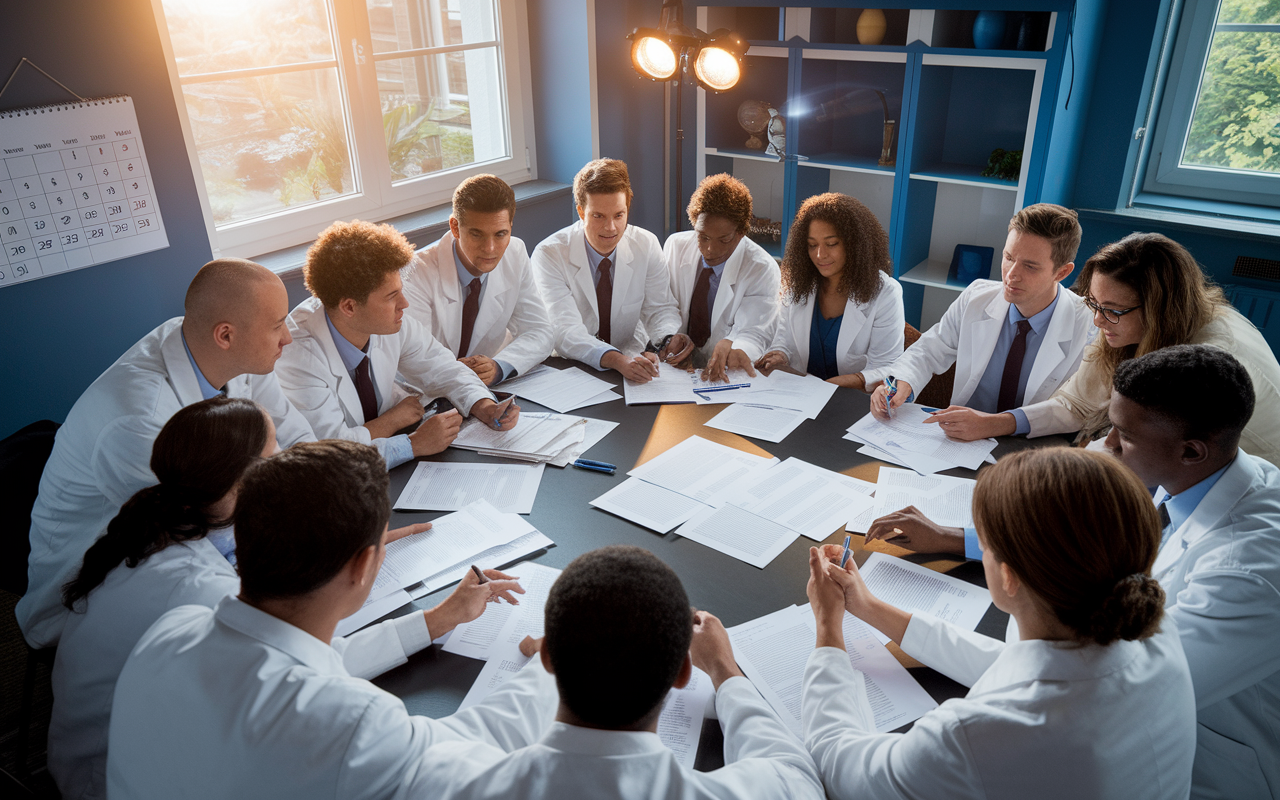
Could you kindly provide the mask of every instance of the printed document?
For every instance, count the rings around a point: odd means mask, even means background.
[[[466,559],[423,580],[419,585],[412,587],[410,593],[415,599],[424,596],[461,580],[472,564],[482,569],[500,569],[541,550],[554,546],[554,542],[537,530],[532,530],[506,544],[493,547],[471,558]]]
[[[627,480],[590,502],[592,506],[660,533],[665,534],[709,506],[670,490],[630,476]]]
[[[880,467],[876,496],[876,510],[877,518],[913,505],[927,517],[940,525],[952,527],[972,527],[972,498],[976,481],[971,479],[934,475],[920,475],[913,471]]]
[[[484,500],[496,506],[499,511],[527,514],[531,512],[545,464],[521,465],[474,463],[435,462],[418,462],[413,474],[394,505],[396,510],[431,510],[446,511],[459,510],[478,500]]]
[[[800,411],[739,402],[728,406],[705,424],[710,427],[776,443],[780,442],[798,427],[807,417]]]
[[[940,471],[935,466],[942,462],[948,468],[959,466],[977,470],[996,445],[995,439],[983,439],[971,442],[961,442],[947,438],[939,425],[925,422],[931,417],[930,411],[917,404],[907,403],[895,410],[893,418],[887,422],[878,421],[870,412],[848,429],[849,437],[881,450],[898,461],[924,474]]]
[[[696,398],[692,391],[690,373],[667,363],[660,363],[658,376],[645,383],[638,383],[628,380],[624,380],[625,401],[627,405],[647,404],[673,404],[694,403]]]
[[[884,553],[873,552],[859,570],[869,590],[878,598],[905,611],[928,614],[967,630],[975,630],[991,604],[990,594],[987,589]],[[889,641],[876,631],[882,641]]]
[[[735,482],[749,474],[777,463],[777,459],[757,456],[696,436],[692,436],[627,474],[679,493],[708,505],[720,505],[728,498],[727,493]]]
[[[505,642],[518,644],[526,635],[536,638],[543,636],[544,608],[551,586],[562,571],[530,562],[523,562],[504,571],[518,577],[525,594],[513,594],[519,605],[511,605],[505,601],[489,604],[482,615],[475,620],[457,625],[444,647],[444,651],[488,661],[494,652],[495,645]]]
[[[574,367],[561,370],[542,364],[525,374],[504,382],[500,388],[558,412],[563,413],[585,406],[617,398],[611,384]]]
[[[823,540],[874,505],[862,488],[850,482],[865,483],[815,466],[793,457],[762,472],[754,473],[738,483],[739,493],[730,500],[755,514],[780,524],[795,532],[817,541]]]
[[[752,513],[730,503],[726,503],[718,508],[707,508],[699,512],[676,530],[680,535],[762,569],[789,545],[798,538],[798,534],[782,525]]]

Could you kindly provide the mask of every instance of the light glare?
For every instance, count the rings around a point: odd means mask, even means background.
[[[715,91],[725,91],[734,87],[738,82],[741,76],[740,64],[734,55],[720,47],[705,47],[699,53],[695,62],[695,71],[699,79],[709,88]]]
[[[675,74],[677,66],[677,58],[674,51],[667,42],[652,36],[647,36],[640,39],[636,44],[633,50],[633,59],[635,66],[642,74],[657,80],[668,80]]]

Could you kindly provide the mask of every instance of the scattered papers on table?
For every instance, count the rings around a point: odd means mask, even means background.
[[[794,605],[728,630],[737,663],[788,728],[802,740],[801,703],[804,670],[816,640],[816,624],[810,609]],[[846,648],[853,666],[863,673],[878,732],[888,732],[917,719],[938,705],[900,663],[874,636],[870,627],[846,612],[844,622]]]
[[[410,590],[411,596],[415,599],[460,581],[473,563],[481,569],[500,569],[538,551],[554,546],[554,542],[536,529],[506,544],[493,547],[473,557],[453,565],[427,578]]]
[[[708,506],[676,492],[630,476],[627,480],[590,502],[592,506],[660,533],[665,534]]]
[[[719,403],[743,403],[797,411],[808,419],[815,419],[832,397],[838,386],[811,375],[798,376],[778,370],[766,378],[762,375],[749,379],[753,385],[748,387],[699,395],[699,402],[704,404]]]
[[[460,449],[467,449],[486,455],[565,467],[618,426],[618,423],[571,415],[540,412],[523,413],[516,427],[508,431],[496,431],[474,417],[466,421],[451,446]]]
[[[967,630],[975,630],[991,604],[990,594],[987,589],[883,553],[873,552],[860,568],[861,575],[869,590],[878,598],[905,611],[928,614]],[[875,635],[885,642],[889,639],[876,631]]]
[[[649,404],[679,404],[694,403],[696,398],[692,391],[691,374],[685,370],[663,363],[658,363],[659,374],[648,382],[638,383],[624,379],[624,391],[626,405]]]
[[[731,500],[750,512],[782,525],[795,532],[817,541],[822,541],[839,529],[849,520],[863,513],[874,505],[862,483],[874,489],[874,485],[809,464],[799,459],[790,458],[785,461],[741,480],[735,484],[737,491]]]
[[[629,475],[671,490],[708,505],[716,506],[723,503],[726,490],[733,482],[755,471],[776,464],[778,459],[757,456],[695,436],[691,436],[665,452],[629,472]]]
[[[371,591],[361,609],[340,621],[335,629],[335,636],[346,636],[364,627],[408,603],[412,602],[412,597],[409,592],[399,589],[376,598]]]
[[[396,510],[430,510],[449,511],[461,509],[474,502],[491,498],[500,511],[527,514],[531,512],[545,464],[523,465],[440,462],[420,462],[394,505]]]
[[[883,451],[893,460],[925,475],[959,466],[974,470],[978,469],[997,444],[994,439],[984,439],[972,442],[962,442],[948,439],[939,425],[926,423],[931,415],[923,406],[907,403],[895,410],[893,418],[887,422],[878,421],[870,412],[848,429],[848,435],[844,438],[862,442]]]
[[[546,365],[542,365],[525,374],[504,382],[500,388],[561,413],[619,398],[611,384],[574,367],[558,369]]]
[[[806,420],[805,415],[799,411],[745,403],[735,403],[727,407],[704,424],[710,427],[776,443],[780,442]]]
[[[798,537],[797,533],[777,523],[727,502],[718,508],[704,508],[676,530],[680,535],[762,569]]]
[[[520,604],[512,605],[503,601],[487,605],[485,611],[475,620],[457,625],[444,648],[444,651],[488,661],[499,644],[517,644],[527,636],[537,638],[543,636],[544,608],[549,591],[561,570],[529,562],[523,562],[508,569],[508,573],[519,577],[524,594],[514,594]]]
[[[972,527],[972,499],[976,480],[936,475],[921,476],[914,471],[880,467],[876,496],[876,514],[877,518],[913,505],[932,521],[944,526]]]

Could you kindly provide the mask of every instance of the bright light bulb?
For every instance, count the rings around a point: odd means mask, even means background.
[[[677,66],[677,57],[675,52],[668,43],[656,37],[647,36],[638,40],[633,49],[633,61],[635,66],[642,74],[657,80],[665,80],[670,78],[675,74]]]
[[[699,53],[695,62],[695,71],[699,79],[709,88],[715,91],[725,91],[734,87],[741,78],[741,67],[736,57],[728,51],[719,47],[705,47]]]

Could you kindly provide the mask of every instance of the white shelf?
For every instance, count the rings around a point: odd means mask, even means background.
[[[937,288],[958,293],[967,288],[967,284],[963,285],[948,283],[947,278],[951,262],[933,259],[926,259],[899,277],[899,281]],[[989,277],[994,280],[999,279],[994,271]]]
[[[949,176],[933,173],[920,173],[912,172],[909,177],[914,179],[959,185],[973,186],[986,189],[994,189],[1011,191],[1017,193],[1021,187],[1015,183],[997,182],[991,179],[973,178],[968,178],[956,176]]]
[[[722,150],[712,147],[704,147],[703,152],[708,155],[715,155],[733,158],[758,161],[775,164],[783,163],[775,156],[765,155],[762,150],[760,155],[754,155],[738,150]]]

